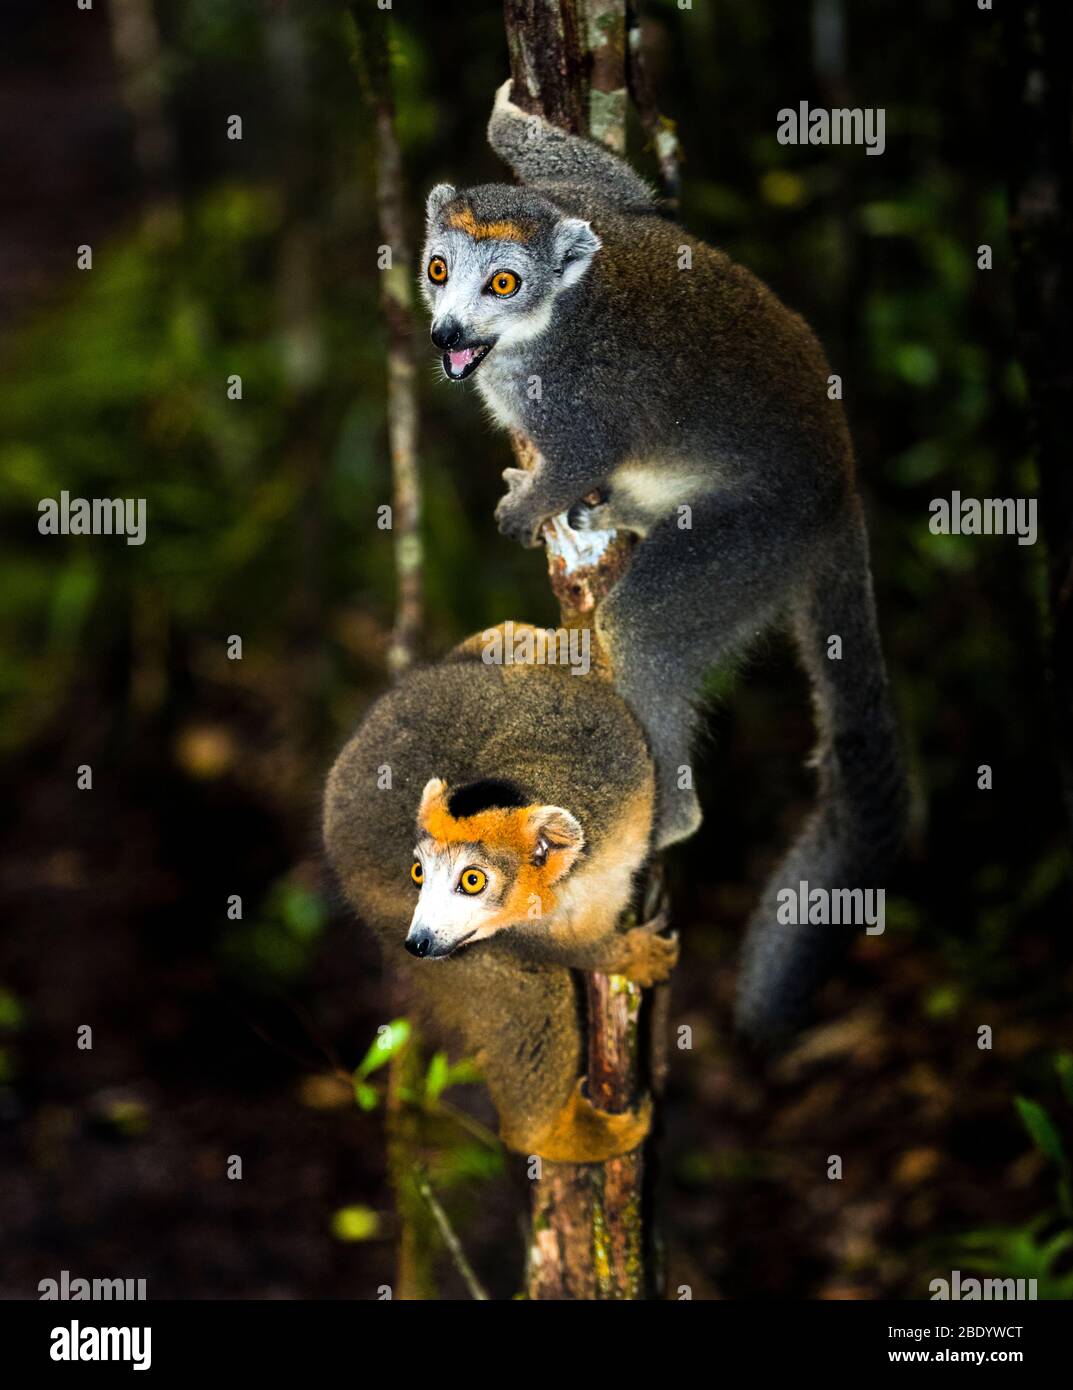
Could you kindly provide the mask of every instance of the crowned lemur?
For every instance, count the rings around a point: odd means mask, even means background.
[[[506,469],[508,488],[495,513],[502,533],[535,546],[546,521],[567,511],[574,528],[626,531],[639,538],[628,569],[597,610],[596,625],[618,690],[645,729],[658,772],[656,844],[663,847],[690,835],[701,820],[688,769],[704,676],[777,622],[789,624],[812,684],[819,727],[817,809],[771,881],[747,935],[738,1011],[745,1030],[764,1035],[795,1012],[821,974],[838,930],[829,926],[787,928],[775,919],[778,888],[873,886],[901,842],[905,805],[904,781],[874,611],[867,540],[843,406],[829,391],[829,364],[808,326],[752,274],[666,219],[646,183],[610,151],[524,113],[509,100],[509,82],[498,92],[487,137],[524,185],[436,186],[429,195],[422,286],[433,316],[431,335],[449,380],[474,379],[493,420],[530,440],[539,457],[534,470]]]
[[[324,836],[328,855],[351,904],[381,940],[387,961],[405,980],[434,1025],[460,1034],[468,1053],[475,1056],[499,1113],[501,1133],[510,1147],[559,1161],[596,1162],[637,1147],[648,1130],[650,1104],[614,1115],[594,1108],[578,1081],[584,1046],[572,969],[623,974],[645,986],[666,977],[676,960],[676,942],[658,935],[656,923],[621,930],[619,918],[633,897],[635,876],[650,852],[655,785],[653,764],[638,722],[605,678],[558,665],[490,664],[484,659],[493,631],[471,639],[436,665],[409,672],[372,707],[330,773],[324,799]]]

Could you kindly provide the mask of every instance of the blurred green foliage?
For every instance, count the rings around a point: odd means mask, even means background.
[[[322,772],[351,724],[386,679],[382,658],[394,602],[392,535],[376,528],[376,509],[390,499],[372,129],[356,83],[344,6],[263,7],[252,0],[162,0],[157,72],[174,159],[152,190],[135,161],[136,124],[105,54],[96,116],[112,136],[111,164],[98,192],[41,234],[65,267],[7,326],[0,363],[0,503],[11,522],[0,575],[0,744],[30,785],[94,759],[181,863],[202,864],[198,809],[234,797],[227,862],[254,863],[247,920],[212,925],[213,950],[233,978],[257,990],[301,987],[327,938],[331,904],[292,863],[309,851]],[[1019,368],[1002,168],[1001,58],[994,24],[957,0],[936,0],[910,17],[900,0],[844,0],[844,69],[822,60],[812,27],[818,6],[723,0],[681,12],[672,0],[644,3],[654,89],[684,142],[682,222],[754,270],[814,325],[843,381],[870,523],[879,614],[915,785],[914,842],[889,901],[890,938],[918,942],[929,963],[916,1008],[930,1024],[950,1023],[982,995],[1012,1001],[1027,1018],[1063,1008],[1070,856],[1046,742],[1048,714],[1040,649],[1043,555],[1003,537],[932,536],[927,503],[939,495],[1006,496],[1035,491],[1024,382]],[[806,692],[778,641],[768,642],[754,671],[712,674],[716,738],[703,757],[704,830],[671,858],[675,903],[697,961],[731,952],[749,894],[812,793],[802,765],[811,735]],[[421,381],[427,653],[502,618],[555,621],[541,558],[501,540],[491,519],[509,446],[488,427],[473,392],[440,383],[431,351]],[[482,136],[492,95],[508,69],[497,0],[450,7],[412,0],[391,13],[397,109],[416,251],[429,185],[504,177]],[[436,1053],[412,1102],[441,1123],[436,1186],[499,1169],[502,1151],[461,1124],[444,1092],[474,1076]],[[887,114],[887,152],[777,144],[776,111],[804,99],[818,105],[883,105]],[[64,490],[73,496],[146,498],[148,543],[37,534],[38,502]],[[977,1254],[1052,1273],[1064,1250],[1034,1226],[977,1234]],[[761,1157],[733,1152],[715,1164],[690,1148],[679,1175],[688,1186],[765,1170]],[[381,1055],[377,1042],[353,1075],[357,1104],[374,1108]],[[377,1234],[375,1212],[344,1207],[333,1228],[344,1241]],[[630,153],[650,177],[656,164],[634,122]],[[0,1028],[19,1028],[20,1000],[0,992]],[[718,885],[736,889],[737,916],[711,911]],[[1034,1100],[1020,1109],[1038,1144],[1048,1133]],[[190,754],[189,730],[211,732],[209,761]],[[93,243],[93,270],[75,272],[73,246]],[[243,112],[243,141],[225,140],[228,113]],[[228,635],[243,636],[243,661],[225,661]],[[993,270],[976,268],[980,245],[993,247]],[[217,909],[195,898],[189,915],[202,921]],[[977,788],[982,764],[993,768],[994,790]],[[283,827],[264,849],[264,824]]]
[[[1008,1278],[1037,1279],[1037,1297],[1050,1300],[1067,1300],[1073,1297],[1073,1174],[1062,1129],[1070,1133],[1073,1116],[1073,1054],[1061,1051],[1051,1058],[1053,1078],[1057,1082],[1062,1115],[1058,1121],[1040,1101],[1022,1096],[1015,1097],[1016,1110],[1028,1135],[1055,1177],[1058,1202],[1058,1213],[1048,1210],[1018,1225],[990,1227],[966,1233],[951,1243],[952,1257],[963,1260],[971,1271]]]
[[[379,1098],[377,1090],[369,1084],[367,1078],[389,1062],[408,1042],[413,1032],[408,1019],[400,1018],[381,1028],[362,1061],[355,1070],[353,1077],[355,1099],[360,1109],[368,1111],[376,1108]]]
[[[1073,1271],[1068,1270],[1068,1255],[1073,1246],[1073,1232],[1068,1229],[1054,1232],[1045,1218],[1022,1227],[996,1228],[975,1232],[962,1238],[953,1248],[953,1257],[962,1259],[974,1273],[1005,1279],[1037,1280],[1036,1298],[1062,1301],[1073,1298]]]
[[[226,966],[248,983],[263,987],[276,987],[293,983],[305,974],[325,925],[327,912],[323,899],[299,883],[285,878],[275,882],[253,920],[230,922],[220,941],[220,957]]]

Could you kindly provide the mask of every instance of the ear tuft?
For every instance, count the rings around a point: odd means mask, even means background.
[[[532,861],[538,868],[548,864],[553,881],[561,877],[571,868],[584,846],[585,838],[581,824],[569,811],[557,806],[542,806],[534,809],[528,817],[527,829],[533,845]]]
[[[419,805],[417,816],[417,823],[420,828],[426,828],[428,818],[435,809],[444,803],[447,792],[447,784],[444,780],[437,778],[431,778],[424,787]]]
[[[589,222],[579,218],[565,218],[559,224],[555,231],[554,252],[556,266],[564,287],[576,283],[585,274],[602,243]]]
[[[426,216],[429,224],[434,223],[443,207],[456,196],[457,191],[454,186],[446,183],[440,183],[433,187],[428,196],[426,207]]]

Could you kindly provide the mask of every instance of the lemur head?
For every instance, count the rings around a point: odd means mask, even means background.
[[[471,375],[494,347],[518,344],[541,334],[550,325],[555,297],[583,278],[601,244],[588,221],[564,215],[550,201],[529,190],[503,185],[485,185],[460,192],[443,183],[432,189],[427,203],[427,233],[420,284],[433,316],[431,338],[443,354],[443,369],[448,379],[460,381]]]
[[[445,957],[463,945],[552,912],[557,903],[552,888],[572,869],[584,846],[584,831],[573,815],[559,807],[531,803],[514,783],[488,779],[449,790],[444,780],[433,778],[424,787],[417,819],[418,836],[410,874],[419,894],[405,944],[410,953],[422,957]]]

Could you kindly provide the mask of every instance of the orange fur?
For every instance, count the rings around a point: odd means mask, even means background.
[[[450,227],[461,230],[477,240],[492,239],[525,242],[529,239],[529,232],[519,224],[508,220],[489,222],[477,222],[471,210],[465,209],[451,215],[447,222]]]
[[[574,1163],[596,1163],[630,1152],[643,1143],[651,1128],[652,1100],[644,1095],[636,1108],[620,1113],[602,1111],[594,1107],[584,1092],[584,1079],[579,1079],[567,1103],[549,1124],[537,1130],[528,1124],[516,1127],[502,1126],[502,1138],[507,1146],[524,1154],[535,1154],[550,1161]]]
[[[467,817],[457,818],[450,815],[442,792],[427,809],[423,807],[419,819],[420,826],[438,843],[449,844],[469,842],[491,844],[511,849],[520,854],[526,854],[532,847],[532,836],[525,833],[532,808],[492,808]]]
[[[436,788],[423,798],[418,815],[419,826],[439,844],[477,843],[513,851],[519,858],[518,871],[507,898],[502,907],[486,921],[488,926],[510,924],[528,916],[534,896],[540,902],[540,916],[548,915],[557,905],[557,898],[550,886],[562,873],[561,855],[552,848],[544,865],[535,865],[530,861],[537,839],[530,821],[537,806],[514,808],[492,808],[467,817],[455,818],[447,808],[447,786],[441,780]]]

